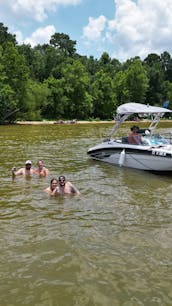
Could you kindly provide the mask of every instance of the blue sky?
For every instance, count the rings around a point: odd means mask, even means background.
[[[149,53],[155,53],[160,54],[167,50],[172,55],[172,20],[171,16],[172,8],[172,0],[76,0],[0,0],[0,21],[8,28],[10,33],[16,34],[16,37],[19,44],[24,42],[34,46],[38,44],[48,43],[52,35],[56,32],[68,34],[72,40],[76,40],[76,47],[79,54],[89,56],[93,56],[99,59],[103,52],[108,52],[111,58],[116,58],[122,62],[134,56],[140,56],[143,60]]]

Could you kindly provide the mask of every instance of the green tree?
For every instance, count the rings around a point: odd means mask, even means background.
[[[99,70],[103,69],[106,72],[113,78],[116,72],[117,73],[120,69],[121,65],[119,61],[114,59],[112,60],[107,52],[104,52],[100,58],[98,62],[99,64]]]
[[[55,33],[55,34],[51,36],[50,43],[53,46],[61,52],[65,53],[66,55],[73,56],[75,54],[76,50],[75,45],[76,45],[76,41],[71,40],[69,36],[67,34],[61,33]]]
[[[5,27],[3,23],[0,23],[0,45],[3,45],[7,43],[8,42],[10,42],[14,44],[15,46],[16,44],[16,39],[15,35],[10,34],[8,31],[8,27]]]
[[[25,59],[25,63],[26,65],[29,69],[29,77],[36,81],[41,82],[45,79],[45,71],[46,59],[42,46],[39,45],[33,48],[29,45],[21,44],[23,45],[18,46],[18,48],[19,54],[23,55]]]
[[[141,61],[139,59],[135,58],[135,59],[129,62],[125,65],[126,69],[124,71],[120,71],[116,74],[114,79],[116,95],[117,95],[118,105],[123,104],[121,103],[133,102],[144,103],[146,98],[146,94],[148,87],[148,81],[147,72]]]
[[[93,114],[94,118],[107,119],[108,119],[112,118],[116,108],[117,102],[115,90],[114,82],[108,74],[102,70],[98,71],[95,76],[95,80],[92,84],[91,87],[91,91],[93,98],[93,107],[94,105]]]
[[[167,100],[170,102],[172,102],[172,82],[166,81],[163,83],[164,95],[164,101]]]
[[[16,111],[18,111],[17,107],[17,103],[14,90],[11,87],[8,83],[4,65],[3,66],[2,47],[0,47],[0,122],[1,124],[7,121],[12,121]]]
[[[100,68],[99,67],[99,63],[97,59],[94,59],[93,55],[92,57],[91,55],[88,59],[86,56],[78,56],[79,61],[84,65],[87,71],[90,75],[91,77],[95,75],[96,71],[97,73]]]
[[[118,72],[117,72],[114,78],[115,89],[114,89],[115,91],[118,103],[118,106],[124,103],[130,102],[130,94],[129,89],[126,84],[126,72],[124,71],[120,71]]]
[[[25,98],[26,92],[26,88],[28,77],[28,68],[26,67],[24,57],[18,53],[18,51],[14,44],[8,41],[2,51],[1,62],[1,63],[4,68],[5,82],[5,84],[9,86],[10,90],[14,93],[14,99],[16,106],[16,108],[21,110],[21,111],[25,109],[26,102]]]
[[[152,105],[162,104],[163,96],[163,83],[165,79],[164,78],[164,73],[161,59],[159,55],[155,54],[149,54],[147,58],[145,58],[144,62],[147,72],[149,81],[147,93],[146,100]]]
[[[38,120],[36,121],[42,120],[42,113],[44,108],[47,104],[48,103],[48,99],[49,91],[46,84],[37,82],[30,79],[27,83],[26,94],[26,113],[22,112],[20,119],[29,120]]]
[[[43,76],[42,77],[40,80],[41,82],[41,79],[44,80],[48,79],[52,74],[52,71],[57,67],[63,63],[64,59],[64,55],[59,52],[55,47],[50,45],[44,44],[45,45],[41,46],[40,45],[34,48],[35,52],[38,52],[39,56],[42,56],[44,61],[44,72],[39,74]]]
[[[89,85],[89,77],[84,66],[78,61],[74,61],[73,64],[69,63],[62,67],[62,74],[60,79],[57,79],[52,76],[46,81],[47,86],[49,89],[49,93],[47,105],[44,106],[43,112],[44,116],[48,113],[49,118],[58,119],[64,118],[69,119],[84,119],[89,117],[91,113],[92,109],[92,98],[88,91]]]
[[[172,59],[169,53],[167,52],[165,52],[161,54],[162,70],[163,68],[164,74],[164,79],[167,81],[172,82]]]
[[[65,79],[63,78],[59,79],[55,79],[55,78],[51,76],[45,82],[46,85],[49,91],[47,99],[47,101],[44,105],[42,109],[42,114],[44,117],[45,118],[49,119],[53,119],[57,120],[58,119],[64,118],[68,115],[65,113],[65,109],[68,99],[65,95],[65,89],[64,91],[65,83]]]
[[[129,93],[129,95],[130,101],[143,103],[145,102],[146,94],[148,87],[148,79],[146,70],[139,59],[135,59],[129,66],[127,70],[125,71],[126,83],[126,87]]]
[[[63,77],[65,80],[64,92],[66,97],[68,98],[68,102],[65,109],[66,114],[68,114],[68,118],[73,119],[73,118],[80,119],[84,119],[89,117],[92,111],[92,97],[89,93],[89,83],[90,79],[85,67],[78,60],[74,60],[73,64],[68,64],[62,69],[63,75]]]

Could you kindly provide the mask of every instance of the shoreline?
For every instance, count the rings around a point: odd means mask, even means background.
[[[18,121],[14,124],[19,125],[70,125],[93,124],[115,124],[115,120],[111,120],[107,121],[108,120],[102,121],[104,120],[96,121],[86,121],[82,120],[76,121],[73,120],[69,121],[62,121],[58,120],[60,121]],[[152,121],[150,120],[142,119],[144,120],[136,121],[125,121],[125,123],[133,125],[138,125],[143,124],[143,125]],[[164,123],[162,124],[169,123],[167,124],[172,123],[172,120],[168,120],[169,119],[165,120],[161,120],[159,123],[159,124]]]
[[[18,121],[14,124],[21,125],[55,125],[53,124],[58,125],[69,125],[86,124],[94,124],[98,123],[96,124],[105,123],[113,123],[114,125],[115,121],[114,120],[108,121],[96,121],[92,120],[94,121],[75,121],[77,122],[71,121],[65,121],[61,122],[55,121]]]

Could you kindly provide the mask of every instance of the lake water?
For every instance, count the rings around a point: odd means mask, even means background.
[[[136,170],[122,168],[90,160],[86,153],[88,148],[106,137],[111,128],[111,124],[77,124],[70,125],[0,126],[0,173],[1,177],[0,192],[0,248],[0,306],[18,306],[22,305],[37,306],[103,306],[172,305],[172,176],[158,175]],[[58,177],[63,173],[81,192],[81,197],[49,197],[43,190],[49,186],[51,177]],[[38,159],[42,159],[51,172],[49,177],[40,178],[36,176],[30,179],[16,178],[12,181],[11,170],[12,166],[23,167],[26,159],[31,159],[35,167]]]

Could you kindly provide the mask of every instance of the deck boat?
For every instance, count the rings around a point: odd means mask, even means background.
[[[167,113],[171,113],[172,111],[166,108],[153,106],[137,103],[126,103],[118,106],[115,120],[115,124],[108,137],[101,143],[89,149],[87,153],[92,159],[101,161],[116,165],[143,170],[152,171],[172,171],[172,145],[169,139],[155,132],[155,130],[161,118]],[[140,130],[141,134],[142,144],[132,144],[128,142],[128,137],[123,137],[112,139],[112,135],[114,135],[124,121],[135,114],[142,117],[150,116],[152,120],[148,128]]]

